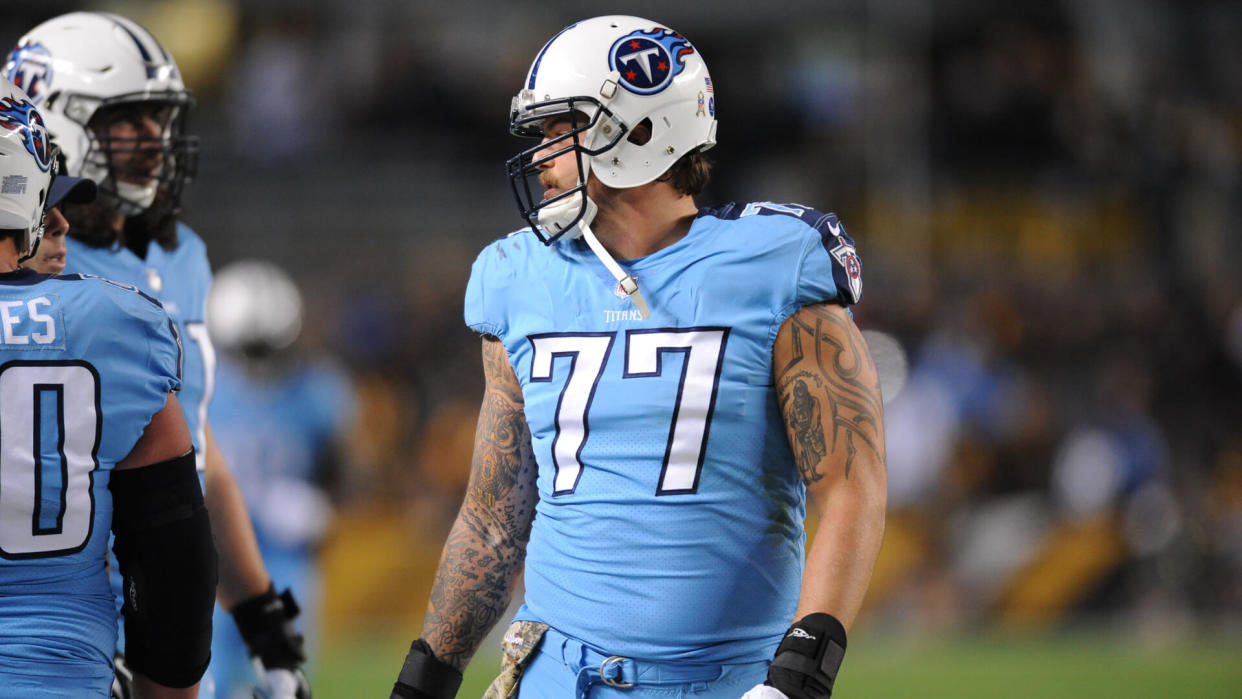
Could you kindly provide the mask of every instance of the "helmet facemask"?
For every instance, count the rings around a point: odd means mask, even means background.
[[[90,140],[82,164],[83,175],[100,182],[99,195],[103,205],[129,217],[148,212],[158,215],[176,215],[180,210],[180,198],[185,186],[196,175],[199,144],[198,137],[185,134],[186,115],[195,102],[187,90],[160,94],[138,94],[124,95],[101,101],[91,112],[90,120],[82,125]],[[159,136],[111,137],[107,133],[109,118],[122,110],[154,107]],[[153,158],[159,161],[154,174],[148,164]]]
[[[578,223],[584,220],[589,223],[596,210],[587,193],[587,183],[590,172],[590,159],[615,147],[629,133],[629,128],[596,98],[577,96],[532,103],[530,90],[524,90],[514,100],[510,121],[510,132],[517,136],[540,139],[540,143],[521,151],[505,164],[520,212],[538,238],[547,245],[565,235],[576,238],[581,232],[571,232]],[[570,152],[576,153],[578,176],[576,185],[545,199],[539,177],[544,165]],[[564,133],[545,140],[543,126],[546,120],[565,117],[572,127]]]

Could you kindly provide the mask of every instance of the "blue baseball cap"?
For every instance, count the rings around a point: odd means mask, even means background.
[[[65,175],[56,175],[52,181],[48,197],[44,207],[45,211],[58,206],[63,200],[72,203],[87,203],[96,199],[97,187],[95,182],[86,178],[73,177]]]

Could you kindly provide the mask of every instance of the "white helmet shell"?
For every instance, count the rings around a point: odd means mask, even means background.
[[[561,31],[544,46],[529,69],[524,87],[513,100],[513,125],[516,131],[556,112],[556,106],[548,103],[575,97],[594,98],[612,117],[599,120],[582,141],[586,151],[600,150],[590,158],[590,168],[603,183],[616,188],[630,188],[651,182],[665,173],[682,155],[714,146],[716,127],[714,93],[707,67],[701,55],[684,36],[654,21],[630,16],[603,16],[579,22]],[[627,131],[650,119],[651,138],[641,145],[624,138],[618,140],[614,131],[618,123]]]
[[[581,232],[573,227],[580,221],[588,222],[593,208],[585,192],[588,175],[592,173],[605,185],[615,188],[633,188],[661,178],[682,156],[712,147],[716,141],[716,111],[712,81],[703,58],[684,36],[653,21],[631,16],[603,16],[572,24],[553,37],[534,59],[523,87],[511,101],[510,127],[513,134],[542,139],[539,145],[526,149],[508,161],[508,173],[522,215],[545,243],[567,234],[572,238]],[[579,156],[579,184],[546,200],[530,183],[537,178],[541,165],[571,149]],[[543,122],[557,116],[571,117],[573,126],[568,132],[543,142]],[[644,125],[649,131],[647,139],[632,138],[636,128]]]
[[[66,158],[67,174],[88,178],[130,205],[130,215],[146,208],[153,200],[158,182],[136,187],[120,181],[111,186],[104,183],[111,173],[107,155],[108,145],[101,142],[87,125],[99,109],[120,104],[156,102],[175,106],[178,111],[192,103],[175,61],[153,35],[132,20],[110,13],[73,12],[45,21],[20,38],[0,72],[29,95],[43,113],[50,133]],[[167,149],[178,135],[172,128],[163,135]],[[176,167],[175,156],[169,156],[166,170]]]
[[[43,232],[44,207],[49,195],[55,166],[55,155],[43,117],[24,92],[7,81],[0,81],[0,229],[22,231],[26,234],[18,246],[20,255],[34,250]]]
[[[273,263],[257,259],[245,259],[227,265],[215,275],[207,306],[208,333],[215,344],[227,350],[238,350],[255,347],[270,350],[284,349],[296,340],[302,328],[302,298],[297,286],[289,275]]]

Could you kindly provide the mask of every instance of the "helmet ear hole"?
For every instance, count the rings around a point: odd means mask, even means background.
[[[646,145],[651,139],[652,135],[652,122],[650,118],[645,118],[633,128],[627,137],[627,141],[633,144],[640,146]]]

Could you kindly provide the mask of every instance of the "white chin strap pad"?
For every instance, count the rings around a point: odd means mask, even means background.
[[[556,236],[563,233],[565,239],[574,239],[582,236],[582,226],[589,226],[599,209],[589,197],[573,196],[542,208],[538,211],[537,218],[538,222],[550,236]],[[585,212],[577,225],[566,231],[569,224],[574,221],[582,207],[582,203],[585,198],[586,204]]]
[[[573,239],[582,236],[582,227],[591,224],[598,210],[596,205],[584,192],[583,196],[572,196],[538,210],[537,217],[538,222],[551,237],[564,233],[564,238]],[[578,185],[584,189],[589,178],[591,159],[586,154],[580,153],[581,178]],[[586,208],[578,227],[569,229],[582,209],[584,199]]]
[[[122,206],[130,210],[122,212],[128,215],[135,215],[144,211],[150,207],[154,201],[158,190],[158,180],[152,179],[147,185],[139,185],[119,181],[115,182],[117,197],[123,201]]]

